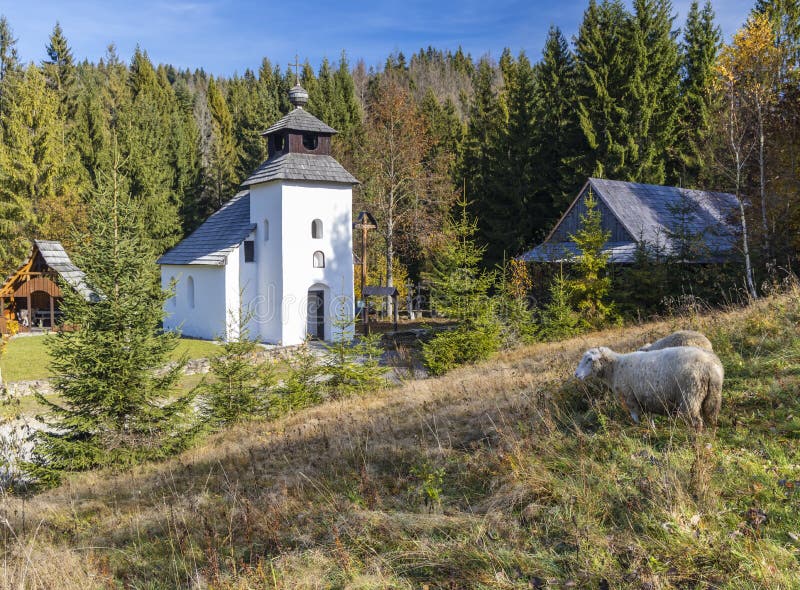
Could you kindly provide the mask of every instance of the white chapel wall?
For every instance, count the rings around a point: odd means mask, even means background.
[[[173,278],[177,281],[174,297],[167,301],[165,305],[166,316],[164,320],[164,329],[169,330],[180,330],[183,336],[210,340],[222,334],[225,329],[226,321],[224,310],[226,301],[226,267],[191,265],[162,265],[161,270],[162,289],[168,289]],[[193,306],[189,287],[193,282]]]
[[[307,302],[308,290],[313,287],[326,288],[325,315],[325,338],[330,339],[336,336],[332,320],[334,315],[341,311],[342,303],[346,313],[352,314],[353,299],[352,218],[352,189],[349,185],[289,182],[283,184],[282,202],[283,250],[283,344],[290,345],[302,342],[307,332]],[[316,218],[323,222],[322,239],[312,239],[312,223]],[[315,251],[322,251],[325,258],[325,268],[314,268],[313,261]]]
[[[281,220],[281,187],[278,181],[250,187],[250,220],[257,225],[255,236],[255,299],[250,301],[253,312],[253,319],[251,323],[251,335],[266,343],[280,344],[283,337],[281,305],[283,287],[281,262],[283,231]],[[264,220],[269,222],[269,234],[265,236]]]

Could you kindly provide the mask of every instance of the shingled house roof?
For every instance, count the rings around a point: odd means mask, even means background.
[[[30,253],[25,263],[16,271],[8,277],[0,287],[0,293],[4,296],[12,294],[19,286],[20,275],[32,271],[36,273],[47,272],[55,272],[71,288],[88,300],[95,301],[98,297],[94,290],[88,286],[84,272],[73,263],[60,242],[48,240],[34,240]]]
[[[52,270],[57,272],[64,281],[78,293],[89,299],[95,297],[95,292],[85,283],[85,273],[74,265],[61,243],[57,241],[41,240],[34,240],[34,247],[38,250],[45,262]]]
[[[311,132],[334,135],[338,132],[302,108],[296,108],[260,134],[266,136],[282,130],[287,130],[305,132]]]
[[[248,190],[242,190],[219,210],[210,216],[199,228],[162,256],[157,262],[162,265],[203,265],[220,266],[225,265],[227,257],[256,227],[250,220],[250,195]]]
[[[738,204],[735,195],[726,193],[590,178],[571,205],[541,245],[521,255],[521,259],[528,261],[555,262],[571,258],[579,254],[577,247],[569,236],[577,230],[584,210],[583,202],[590,189],[594,194],[603,217],[603,227],[612,234],[604,249],[612,263],[626,263],[633,262],[638,245],[644,242],[652,247],[657,247],[665,255],[676,254],[675,232],[684,231],[701,238],[701,249],[690,262],[720,262],[730,257],[736,245]]]
[[[263,162],[241,186],[245,186],[277,180],[317,181],[347,184],[358,184],[357,180],[331,156],[295,153],[286,153]]]

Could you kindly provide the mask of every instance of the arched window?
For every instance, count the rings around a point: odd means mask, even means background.
[[[323,236],[323,225],[321,219],[315,219],[312,223],[311,231],[313,239],[321,239]]]
[[[313,257],[313,268],[325,268],[325,261],[323,252],[319,251],[315,251]]]
[[[194,309],[195,305],[195,286],[193,277],[189,276],[187,279],[187,297],[188,305],[190,309]]]
[[[265,242],[269,240],[269,223],[268,219],[264,219],[262,228],[263,236],[263,241],[266,241]]]

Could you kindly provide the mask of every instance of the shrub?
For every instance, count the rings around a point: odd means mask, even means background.
[[[283,380],[269,396],[268,415],[274,419],[289,412],[316,405],[323,400],[322,389],[323,368],[320,364],[319,359],[308,346],[302,346],[283,362],[285,373]]]
[[[380,366],[379,362],[383,351],[380,345],[381,335],[377,334],[355,337],[355,318],[345,305],[340,305],[334,324],[337,330],[332,343],[325,345],[327,353],[324,361],[323,372],[330,377],[325,383],[336,396],[373,390],[385,386],[386,382],[384,378],[385,368]]]
[[[570,301],[572,297],[570,284],[565,278],[562,271],[553,280],[550,287],[551,300],[544,308],[541,313],[541,335],[548,340],[559,340],[573,336],[581,332],[581,318],[578,312],[572,308]]]
[[[247,328],[247,321],[251,315],[239,311],[239,332],[237,336],[219,340],[220,352],[210,359],[210,368],[213,379],[200,385],[201,395],[199,402],[199,412],[204,424],[212,428],[218,428],[224,425],[255,418],[264,414],[267,396],[276,383],[275,372],[271,361],[257,361],[257,354],[260,348],[257,341],[251,337]]]
[[[476,321],[466,322],[452,330],[438,334],[429,342],[423,345],[423,355],[426,365],[431,373],[435,375],[441,375],[452,369],[464,364],[474,363],[486,359],[501,347],[501,326],[492,318],[483,318]]]

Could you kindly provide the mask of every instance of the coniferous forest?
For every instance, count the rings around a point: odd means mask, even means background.
[[[389,284],[419,279],[448,238],[444,229],[463,190],[478,226],[477,241],[485,246],[483,263],[488,269],[536,245],[559,218],[588,176],[731,192],[740,197],[747,220],[755,285],[794,265],[800,232],[798,58],[800,54],[800,9],[794,2],[759,0],[730,43],[725,45],[710,2],[692,4],[685,22],[678,22],[670,0],[635,0],[629,10],[620,0],[590,0],[574,39],[552,27],[540,55],[476,56],[430,47],[412,55],[391,54],[380,69],[343,53],[334,61],[303,65],[299,79],[310,95],[308,110],[340,132],[334,139],[334,156],[360,180],[354,209],[371,211],[380,226],[371,244],[371,275]],[[239,183],[266,158],[266,144],[259,134],[290,109],[287,93],[296,75],[265,58],[258,67],[230,77],[213,77],[200,68],[190,71],[152,62],[143,46],[131,56],[120,56],[112,46],[98,61],[76,61],[70,48],[69,34],[56,23],[46,44],[47,60],[24,64],[17,55],[13,23],[0,19],[0,232],[0,268],[5,274],[21,262],[33,238],[62,240],[69,251],[82,245],[88,224],[87,212],[119,161],[119,174],[136,205],[145,239],[155,256],[172,246],[236,193]],[[621,278],[612,287],[635,303],[638,281]]]
[[[745,22],[725,39],[710,0],[694,1],[680,23],[671,0],[579,0],[587,3],[574,37],[552,27],[539,54],[470,55],[461,49],[431,47],[389,55],[379,68],[347,53],[293,70],[265,58],[243,73],[225,76],[154,63],[143,46],[124,56],[112,46],[97,60],[76,60],[68,31],[54,22],[42,63],[25,63],[19,56],[13,23],[0,15],[0,270],[26,276],[27,315],[2,315],[8,333],[0,334],[0,588],[12,588],[798,588],[800,545],[800,280],[800,3],[796,0],[756,0]],[[215,344],[165,329],[178,282],[162,285],[157,259],[233,198],[244,180],[268,157],[263,132],[290,111],[289,91],[298,82],[308,91],[308,111],[335,129],[332,154],[355,178],[353,213],[370,212],[369,284],[399,288],[356,293],[367,326],[356,326],[353,302],[325,296],[336,331],[313,330],[313,306],[303,307],[298,346],[265,345],[251,329],[259,298],[239,298]],[[706,243],[693,221],[696,203],[670,203],[669,255],[640,240],[632,262],[611,261],[602,194],[584,191],[569,237],[577,255],[559,264],[527,261],[522,255],[544,239],[590,177],[721,191],[735,196],[736,259],[696,257]],[[49,324],[30,325],[35,258],[20,268],[34,240],[61,240],[81,273],[70,269],[57,318],[51,293]],[[426,298],[423,318],[415,317],[408,287]],[[253,262],[254,242],[243,237],[242,261]],[[189,309],[196,306],[192,277],[185,281]],[[390,323],[397,302],[409,315]],[[16,338],[20,325],[39,334]],[[321,250],[310,271],[325,267]]]

